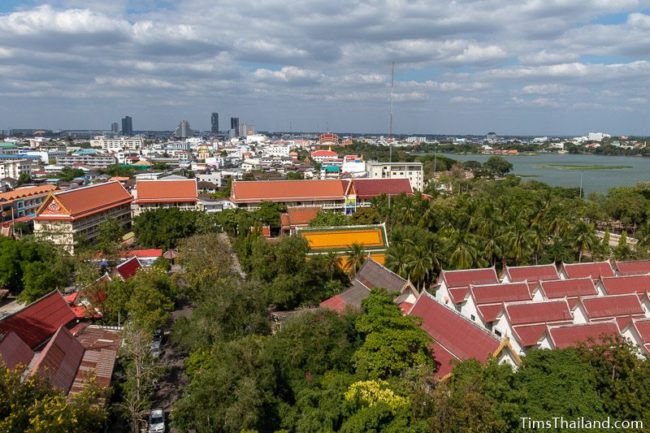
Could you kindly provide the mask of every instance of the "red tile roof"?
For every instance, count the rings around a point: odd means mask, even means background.
[[[0,361],[4,362],[6,367],[12,370],[19,365],[27,366],[33,357],[34,353],[30,348],[17,334],[12,331],[5,334],[0,333]]]
[[[136,274],[138,270],[142,268],[142,265],[137,257],[133,257],[128,260],[118,265],[115,270],[125,281],[132,277]]]
[[[614,295],[598,297],[583,297],[580,302],[590,320],[596,319],[633,316],[644,316],[644,311],[637,295],[635,294],[623,294],[619,295]]]
[[[512,326],[530,324],[543,324],[555,322],[572,321],[573,317],[565,300],[550,300],[552,301],[516,303],[505,304],[504,310],[509,322]]]
[[[498,284],[499,280],[494,268],[488,268],[484,269],[457,270],[449,271],[442,270],[438,280],[439,283],[445,282],[453,302],[458,303],[463,302],[468,293],[470,285],[475,285]]]
[[[231,200],[235,203],[259,203],[263,201],[282,202],[305,201],[320,201],[343,200],[347,183],[340,180],[292,180],[290,181],[234,181],[232,187]]]
[[[531,325],[521,325],[513,327],[514,335],[522,347],[525,348],[533,347],[537,345],[539,341],[543,336],[547,328],[547,324],[535,324]],[[562,323],[569,323],[568,321]]]
[[[560,278],[556,268],[554,264],[549,264],[547,265],[525,266],[510,267],[512,266],[506,266],[504,270],[504,275],[508,277],[511,282],[527,281],[531,283],[535,283],[541,280],[556,280]]]
[[[138,249],[136,250],[131,250],[124,253],[122,257],[126,258],[131,257],[145,258],[156,257],[162,257],[163,253],[163,249]]]
[[[608,295],[635,293],[643,293],[650,292],[650,275],[627,275],[629,276],[610,277],[601,279],[601,283]]]
[[[133,199],[120,182],[108,182],[70,190],[53,193],[43,202],[42,206],[38,209],[36,219],[39,220],[73,220],[85,217],[122,205],[129,204]]]
[[[40,186],[35,186],[18,188],[14,190],[8,192],[0,193],[0,202],[11,201],[18,199],[31,197],[32,196],[48,193],[57,189],[56,185],[44,185]]]
[[[506,283],[483,285],[471,285],[469,290],[472,297],[477,305],[484,304],[490,304],[515,301],[522,301],[531,300],[530,286],[524,282],[517,282],[515,283]]]
[[[311,153],[311,157],[324,157],[322,156],[336,157],[338,156],[337,152],[329,150],[317,150],[312,152]]]
[[[650,260],[637,260],[635,261],[616,261],[615,266],[617,270],[619,275],[637,275],[646,274],[650,273]]]
[[[595,280],[601,277],[610,277],[615,275],[614,271],[609,261],[605,261],[601,262],[592,262],[582,263],[564,264],[562,265],[567,278],[579,278],[590,277]]]
[[[195,203],[198,199],[198,192],[196,179],[172,179],[168,180],[140,180],[136,182],[136,188],[134,194],[134,202],[139,204],[154,203]]]
[[[586,343],[597,344],[603,342],[608,337],[620,335],[619,329],[615,321],[604,322],[572,325],[557,326],[549,327],[548,334],[555,348],[561,349],[569,347],[574,347]]]
[[[405,179],[353,179],[352,182],[354,190],[358,199],[369,200],[384,194],[393,196],[403,194],[412,194],[413,190],[409,180],[404,178]]]
[[[496,321],[503,309],[503,304],[488,304],[486,305],[481,305],[477,306],[478,312],[484,322],[488,323]]]
[[[320,308],[328,309],[339,313],[343,313],[346,309],[347,305],[340,295],[336,295],[320,303]]]
[[[562,298],[566,297],[570,298],[584,296],[596,295],[597,291],[593,281],[589,276],[585,278],[579,278],[563,280],[545,281],[541,281],[539,284],[543,292],[547,298],[552,299]]]
[[[462,361],[473,358],[482,362],[487,360],[500,348],[500,341],[484,329],[460,315],[455,311],[437,302],[425,292],[420,295],[409,314],[422,319],[421,328],[427,332],[437,344],[441,346],[454,357]]]
[[[62,326],[64,326],[75,319],[75,315],[62,296],[56,289],[48,294],[19,311],[0,320],[0,330],[6,332],[14,331],[30,348],[34,349],[40,345],[49,338]]]
[[[633,326],[634,326],[642,341],[642,343],[646,344],[650,343],[650,319],[637,319],[633,321]]]
[[[60,327],[52,338],[38,356],[35,364],[31,367],[30,372],[32,375],[37,373],[48,379],[49,383],[54,387],[61,389],[64,393],[68,392],[73,382],[84,353],[84,348],[65,327]]]
[[[305,226],[309,224],[317,215],[321,208],[317,207],[291,207],[287,209],[286,214],[282,214],[281,217],[286,216],[286,220],[282,222],[282,226]]]
[[[432,343],[432,352],[436,366],[435,376],[439,378],[443,378],[451,373],[456,364],[460,362],[458,358],[454,354],[449,351],[442,345],[436,342]]]

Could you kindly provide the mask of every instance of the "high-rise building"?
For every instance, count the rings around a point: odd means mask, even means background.
[[[179,124],[179,125],[176,129],[174,134],[176,137],[184,139],[192,136],[193,135],[193,131],[191,130],[189,122],[186,120],[182,120]]]
[[[237,117],[231,117],[230,122],[231,126],[230,127],[231,131],[234,131],[234,136],[239,136],[239,118]]]
[[[111,125],[111,131],[114,133],[118,133],[119,131],[119,126],[117,122],[113,122]]]
[[[214,135],[215,134],[219,132],[219,114],[215,112],[214,111],[211,115],[211,131]]]
[[[125,116],[122,120],[122,135],[128,136],[132,136],[133,134],[133,129],[132,118],[129,116]]]

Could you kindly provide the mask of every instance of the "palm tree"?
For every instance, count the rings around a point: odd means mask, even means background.
[[[348,247],[350,248],[347,257],[346,255],[348,272],[353,276],[358,271],[365,262],[367,258],[367,255],[362,245],[358,243],[354,243]]]
[[[404,278],[408,278],[408,258],[409,252],[412,247],[412,243],[408,240],[397,243],[393,243],[388,250],[386,260],[386,266]]]
[[[598,242],[594,227],[590,224],[583,221],[578,221],[572,230],[573,238],[572,246],[578,251],[578,261],[580,262],[585,252],[591,252],[597,246]]]
[[[416,245],[407,257],[408,259],[407,265],[409,270],[408,277],[416,286],[421,285],[422,289],[431,274],[433,267],[433,259],[424,246]]]

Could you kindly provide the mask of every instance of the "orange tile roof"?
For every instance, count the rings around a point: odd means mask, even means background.
[[[196,202],[198,197],[197,184],[195,179],[173,179],[168,180],[142,180],[136,182],[136,188],[135,203],[167,203],[190,202]]]
[[[368,225],[366,226],[321,227],[317,228],[297,228],[297,234],[307,240],[312,253],[321,254],[331,252],[347,253],[350,249],[351,245],[356,243],[361,245],[367,253],[374,252],[382,252],[386,250],[388,246],[387,236],[383,225]]]
[[[302,201],[310,201],[343,200],[347,183],[340,180],[293,180],[289,181],[234,181],[232,187],[231,200],[236,203],[259,203],[263,201],[275,201],[279,202]]]
[[[54,185],[43,185],[41,186],[35,186],[20,188],[15,189],[15,190],[3,193],[0,193],[0,202],[6,201],[10,201],[18,199],[46,193],[56,190],[58,188]]]
[[[307,225],[316,217],[318,213],[321,209],[317,207],[307,207],[301,208],[298,207],[294,208],[287,208],[287,225],[292,226]]]
[[[53,193],[50,196],[37,211],[37,220],[72,220],[85,217],[121,205],[130,203],[133,199],[120,182],[107,182],[70,190]]]

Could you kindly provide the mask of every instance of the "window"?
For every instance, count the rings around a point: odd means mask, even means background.
[[[473,314],[471,315],[470,316],[470,317],[472,321],[476,321],[476,318],[474,314]]]
[[[499,336],[500,338],[502,335],[502,334],[499,330],[495,329],[494,331],[495,335]]]

